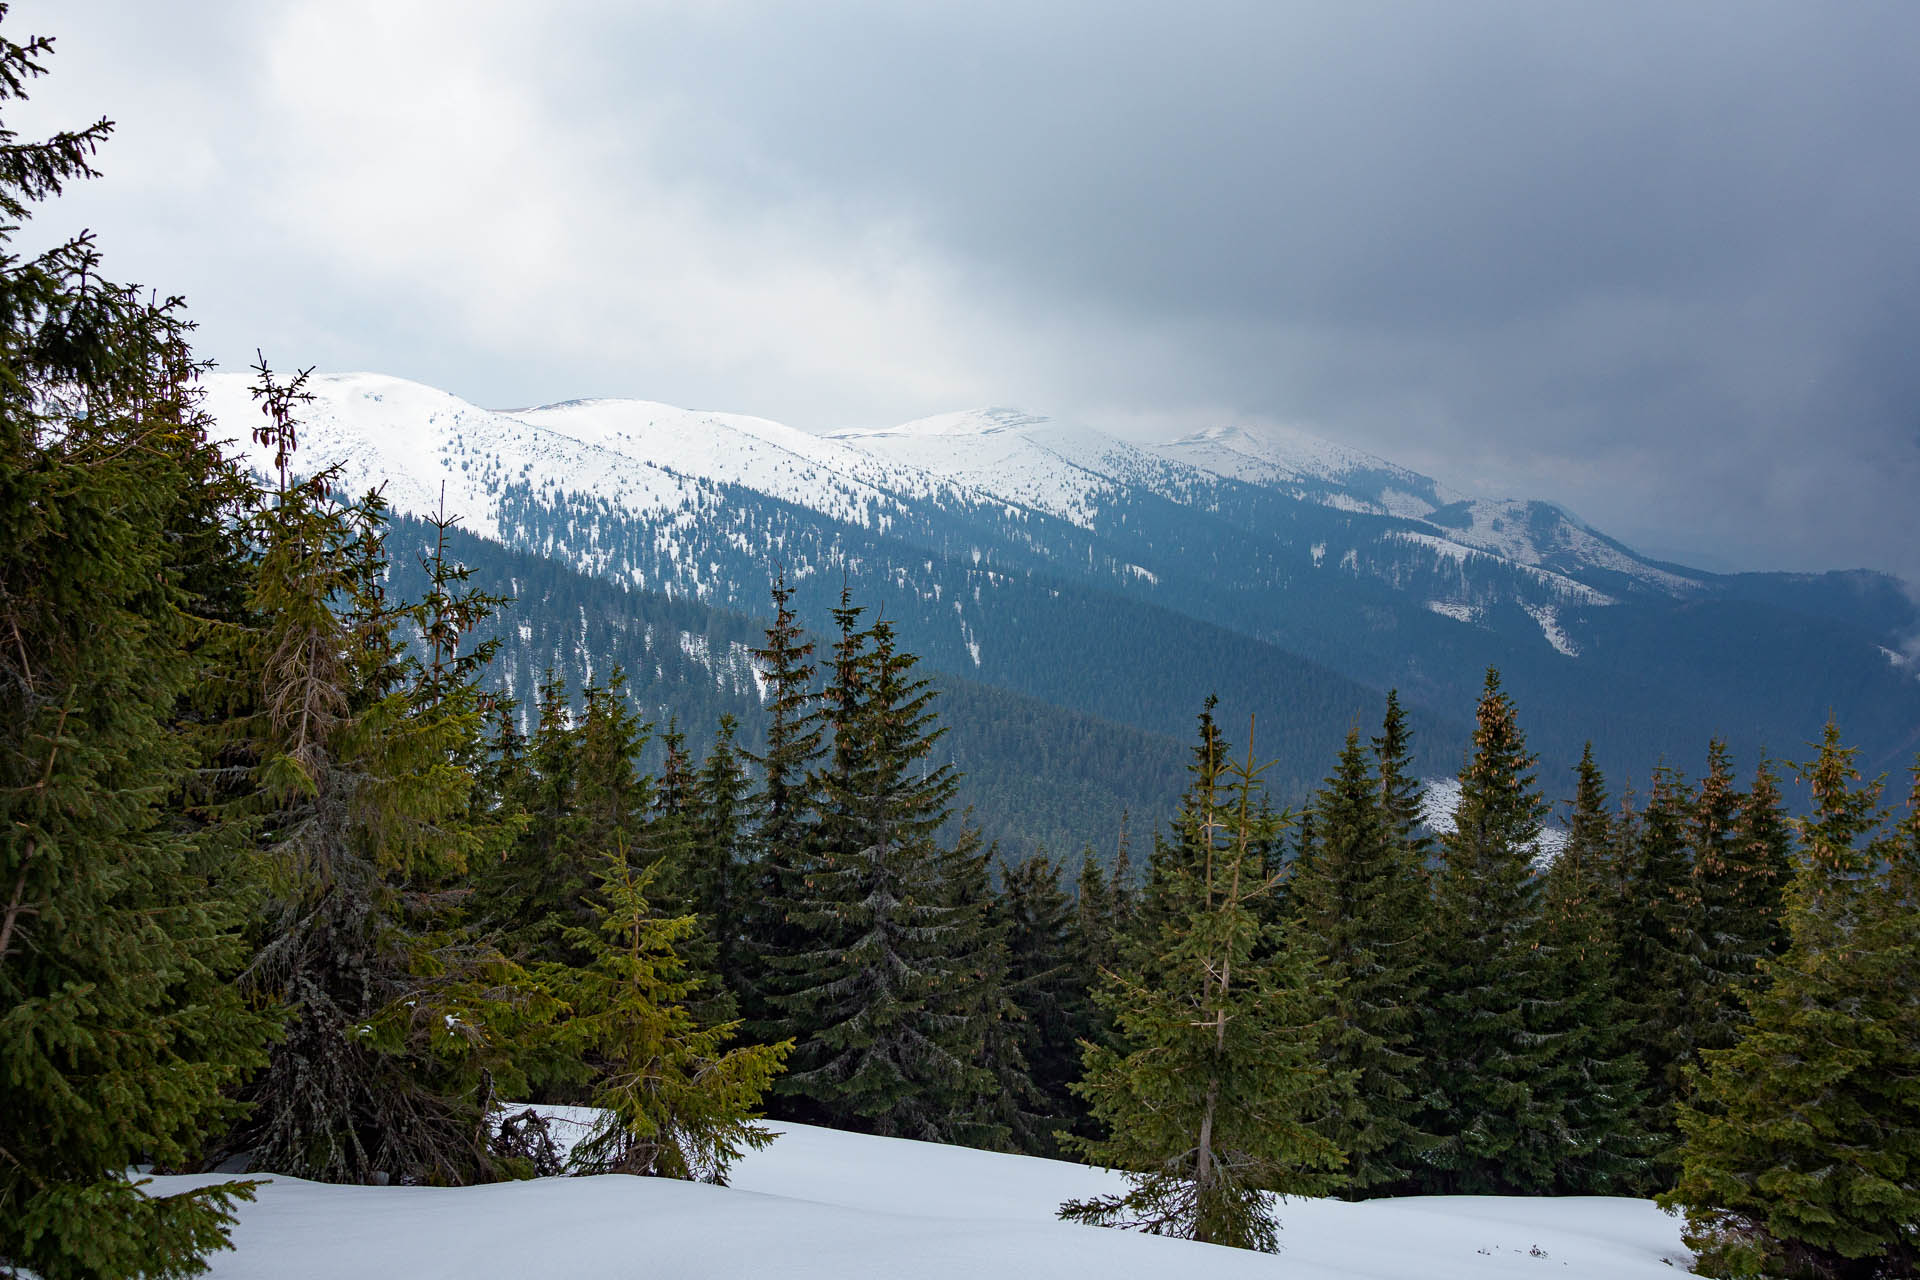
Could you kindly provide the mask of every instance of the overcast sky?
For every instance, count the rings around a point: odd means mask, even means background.
[[[1920,3],[1623,2],[1019,3],[490,3],[485,0],[22,0],[5,25],[59,37],[51,74],[5,122],[25,134],[106,114],[119,124],[96,181],[40,216],[41,230],[96,228],[112,275],[188,296],[206,354],[238,368],[261,346],[277,365],[388,371],[497,407],[606,394],[757,413],[813,429],[882,424],[975,404],[1012,404],[1142,436],[1225,422],[1298,424],[1487,495],[1551,498],[1638,547],[1709,567],[1878,567],[1920,578]]]

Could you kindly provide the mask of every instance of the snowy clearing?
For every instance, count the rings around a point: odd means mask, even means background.
[[[233,1251],[214,1255],[210,1275],[218,1280],[312,1280],[392,1276],[478,1280],[488,1277],[794,1277],[824,1280],[1066,1277],[1147,1278],[1283,1276],[1305,1280],[1464,1280],[1508,1276],[1592,1280],[1674,1277],[1689,1263],[1677,1222],[1647,1202],[1621,1199],[1415,1198],[1356,1203],[1292,1199],[1281,1207],[1283,1253],[1270,1256],[1056,1222],[1058,1202],[1121,1187],[1118,1176],[1077,1165],[781,1124],[779,1141],[737,1164],[732,1188],[617,1176],[511,1183],[459,1189],[340,1187],[275,1177],[241,1213]],[[151,1191],[163,1193],[220,1180],[208,1176],[155,1178]]]

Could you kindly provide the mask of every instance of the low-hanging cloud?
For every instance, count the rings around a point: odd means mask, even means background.
[[[883,422],[971,403],[1009,402],[1150,431],[1217,418],[1301,424],[1474,489],[1551,498],[1649,549],[1747,567],[1881,566],[1920,581],[1920,375],[1909,351],[1920,314],[1919,10],[1906,3],[1547,6],[1530,3],[897,4],[241,4],[60,6],[39,0],[8,20],[62,37],[33,120],[104,112],[123,120],[100,182],[62,210],[99,227],[117,272],[190,294],[213,352],[230,364],[264,344],[286,362],[382,368],[494,404],[620,393],[762,413],[814,427]]]

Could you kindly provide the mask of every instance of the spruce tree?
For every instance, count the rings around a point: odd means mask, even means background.
[[[575,725],[565,680],[549,668],[536,688],[534,730],[522,741],[510,720],[495,722],[493,758],[484,770],[500,811],[519,816],[518,836],[474,877],[477,915],[510,940],[515,951],[528,955],[545,954],[559,945],[554,930],[566,926],[550,917],[557,903],[567,900],[575,878],[562,854],[566,828],[572,814],[576,766]]]
[[[954,935],[951,944],[955,975],[928,1004],[937,1019],[957,1018],[978,1096],[952,1116],[950,1141],[983,1149],[1007,1151],[1033,1149],[1044,1141],[1051,1127],[1027,1060],[1022,1008],[1012,999],[1007,921],[999,910],[991,884],[991,867],[998,857],[997,848],[982,848],[978,833],[969,829],[939,857],[943,899],[954,912]]]
[[[256,869],[226,833],[167,810],[192,788],[198,760],[177,718],[219,673],[209,669],[208,622],[231,615],[233,586],[218,579],[246,555],[235,533],[247,489],[210,444],[192,384],[196,372],[179,306],[103,281],[92,240],[81,236],[26,259],[0,252],[0,633],[0,988],[0,1266],[48,1278],[195,1275],[203,1254],[223,1246],[234,1200],[248,1197],[246,1184],[225,1183],[153,1198],[126,1172],[136,1159],[187,1167],[235,1116],[231,1090],[262,1059],[272,1020],[244,1004],[231,981],[245,957],[240,915],[259,889]],[[25,144],[0,121],[0,251],[40,201],[87,176],[107,123]],[[23,99],[52,42],[0,38],[0,108]]]
[[[795,955],[806,943],[789,916],[792,905],[801,899],[813,846],[813,826],[816,816],[815,769],[823,752],[823,726],[818,692],[814,688],[813,642],[807,640],[791,607],[792,590],[781,576],[774,584],[775,619],[766,632],[766,645],[751,651],[762,678],[767,721],[764,751],[750,759],[758,766],[759,786],[751,800],[752,822],[747,848],[746,893],[743,929],[748,940],[745,973],[738,991],[743,1017],[755,1036],[766,1039],[784,1024],[773,997],[785,978],[779,971],[778,957]]]
[[[688,1004],[703,982],[688,973],[679,949],[698,929],[692,915],[660,917],[646,896],[655,869],[636,870],[618,832],[596,873],[599,885],[589,898],[594,927],[569,930],[571,948],[589,958],[583,966],[549,969],[549,980],[569,1006],[557,1038],[591,1078],[590,1102],[602,1113],[594,1129],[572,1150],[571,1171],[662,1176],[725,1184],[729,1164],[745,1151],[770,1144],[774,1134],[755,1122],[762,1099],[792,1044],[727,1046],[739,1024],[704,1025]]]
[[[1019,1012],[1017,1027],[1021,1052],[1037,1095],[1041,1122],[1029,1132],[1014,1132],[1016,1144],[1029,1155],[1057,1155],[1056,1130],[1076,1128],[1085,1110],[1069,1088],[1080,1077],[1080,1040],[1093,1034],[1088,955],[1079,935],[1075,905],[1061,889],[1059,866],[1042,854],[1002,869],[1002,888],[995,903],[1007,947],[1007,994]],[[1089,856],[1082,865],[1093,869],[1095,897],[1105,897],[1097,866]]]
[[[1062,1205],[1062,1218],[1271,1252],[1278,1246],[1270,1194],[1320,1194],[1338,1185],[1342,1152],[1310,1125],[1332,1083],[1321,1060],[1317,981],[1301,951],[1267,947],[1254,904],[1275,886],[1257,867],[1258,775],[1251,753],[1243,766],[1216,764],[1212,754],[1219,744],[1205,723],[1195,780],[1178,823],[1181,850],[1199,856],[1162,859],[1158,898],[1162,927],[1145,970],[1110,974],[1096,997],[1116,1018],[1119,1046],[1088,1045],[1080,1092],[1109,1136],[1099,1140],[1068,1138],[1068,1145],[1093,1162],[1125,1171],[1129,1191]],[[1223,774],[1231,805],[1221,804]]]
[[[1411,755],[1411,732],[1396,690],[1388,690],[1381,735],[1370,739],[1379,778],[1380,805],[1388,839],[1399,847],[1406,862],[1424,874],[1433,851],[1432,839],[1426,832],[1422,811],[1425,790],[1415,773]]]
[[[1075,986],[1086,1000],[1084,1028],[1076,1032],[1068,1084],[1079,1077],[1079,1038],[1106,1045],[1113,1039],[1110,1014],[1091,1000],[1091,992],[1103,981],[1107,972],[1117,967],[1131,933],[1130,894],[1117,879],[1108,879],[1089,846],[1083,855],[1074,904],[1070,954]],[[1069,1093],[1066,1110],[1073,1116],[1072,1130],[1082,1136],[1092,1136],[1085,1104]],[[1123,819],[1120,858],[1126,857],[1125,824]]]
[[[1692,870],[1691,825],[1696,802],[1693,789],[1676,770],[1665,766],[1654,769],[1650,794],[1635,826],[1619,946],[1621,992],[1637,1025],[1636,1037],[1646,1069],[1641,1126],[1658,1140],[1659,1180],[1667,1177],[1677,1138],[1672,1111],[1685,1086],[1686,1073],[1695,1059],[1697,1030],[1703,1021],[1708,977],[1697,886]]]
[[[1076,879],[1073,913],[1074,944],[1088,973],[1093,974],[1113,963],[1117,942],[1113,921],[1113,892],[1106,874],[1089,844],[1082,853],[1079,873]]]
[[[1742,797],[1736,820],[1733,869],[1743,885],[1741,900],[1750,915],[1744,929],[1747,937],[1762,939],[1761,958],[1778,958],[1790,942],[1784,919],[1784,892],[1792,874],[1793,836],[1780,786],[1770,761],[1763,755],[1756,767],[1752,782]]]
[[[1115,855],[1108,878],[1109,896],[1110,934],[1117,941],[1130,936],[1139,908],[1140,892],[1131,855],[1130,813],[1123,809],[1117,833]]]
[[[832,684],[824,697],[835,730],[828,764],[815,783],[821,799],[805,866],[786,913],[798,939],[794,952],[774,958],[783,987],[774,999],[796,1044],[790,1071],[776,1087],[805,1104],[798,1114],[887,1136],[948,1140],[971,1124],[974,1105],[988,1087],[985,1069],[969,1058],[975,1026],[954,1000],[973,938],[966,913],[952,904],[935,835],[947,822],[957,777],[950,763],[931,763],[939,735],[929,682],[912,674],[915,658],[898,650],[888,622],[857,630],[861,611],[842,596]]]
[[[1167,833],[1156,833],[1147,866],[1145,883],[1140,890],[1127,935],[1127,947],[1150,957],[1159,947],[1164,927],[1185,909],[1185,897],[1193,876],[1201,871],[1211,851],[1199,843],[1190,815],[1217,815],[1224,810],[1223,796],[1231,763],[1228,746],[1213,713],[1218,698],[1209,695],[1197,720],[1197,741],[1190,751],[1189,782],[1180,802],[1179,813]]]
[[[1707,1051],[1695,1095],[1678,1107],[1685,1140],[1679,1183],[1660,1202],[1687,1213],[1687,1241],[1698,1257],[1697,1271],[1710,1276],[1856,1277],[1913,1276],[1920,1267],[1920,1190],[1912,1173],[1920,1164],[1920,871],[1920,828],[1877,835],[1884,818],[1878,784],[1862,786],[1852,755],[1829,722],[1816,759],[1801,767],[1816,804],[1812,815],[1797,821],[1802,846],[1785,904],[1791,941],[1785,955],[1767,964],[1768,981],[1748,997],[1753,1022],[1733,1048]]]
[[[1760,981],[1759,963],[1775,953],[1782,868],[1767,858],[1751,863],[1741,825],[1747,799],[1736,790],[1726,744],[1716,738],[1709,746],[1709,768],[1698,789],[1692,839],[1693,899],[1698,905],[1704,978],[1693,1037],[1697,1051],[1732,1047],[1742,1032],[1748,1018],[1744,998]]]
[[[256,536],[262,551],[252,607],[263,620],[251,657],[261,696],[247,739],[256,762],[258,830],[279,882],[262,918],[262,942],[246,976],[253,996],[292,1006],[289,1028],[247,1094],[254,1108],[241,1137],[258,1167],[328,1181],[406,1180],[455,1183],[496,1176],[487,1118],[491,1087],[521,1088],[514,1044],[554,1009],[526,974],[463,927],[457,890],[493,824],[474,814],[476,742],[483,732],[472,663],[457,678],[436,680],[399,636],[414,607],[385,595],[384,507],[376,494],[346,506],[332,502],[326,473],[285,483],[259,515]],[[259,370],[268,428],[284,459],[291,450],[300,383],[280,384],[262,362]]]
[[[1577,768],[1577,788],[1566,841],[1543,878],[1544,923],[1541,954],[1548,971],[1548,1003],[1554,1019],[1545,1029],[1557,1042],[1551,1074],[1543,1081],[1559,1105],[1565,1136],[1550,1188],[1559,1195],[1615,1194],[1642,1185],[1649,1175],[1652,1140],[1642,1129],[1640,1085],[1645,1069],[1635,1049],[1633,1018],[1618,993],[1618,951],[1611,898],[1618,874],[1613,865],[1621,852],[1609,814],[1606,785],[1587,744]]]
[[[1417,1039],[1424,991],[1428,903],[1422,870],[1411,862],[1413,846],[1390,829],[1379,789],[1356,731],[1350,731],[1336,769],[1316,795],[1310,808],[1317,839],[1312,856],[1295,864],[1288,897],[1292,913],[1290,942],[1314,954],[1328,979],[1330,1028],[1323,1053],[1331,1075],[1352,1080],[1352,1092],[1318,1123],[1322,1133],[1348,1154],[1348,1195],[1406,1182],[1431,1139],[1417,1129],[1423,1066]]]
[[[697,913],[721,987],[736,997],[749,981],[749,939],[743,928],[751,886],[745,850],[748,837],[746,827],[750,783],[736,741],[737,723],[731,715],[721,717],[715,740],[696,776],[688,878],[690,907]]]
[[[1550,1187],[1565,1137],[1558,1101],[1542,1085],[1552,1067],[1557,1044],[1539,1033],[1542,1022],[1552,1017],[1547,973],[1538,952],[1542,921],[1539,881],[1533,876],[1532,857],[1546,809],[1513,705],[1500,689],[1497,672],[1490,669],[1477,711],[1472,753],[1463,772],[1454,829],[1443,837],[1434,895],[1434,925],[1430,943],[1433,983],[1424,1038],[1428,1056],[1428,1101],[1421,1127],[1438,1138],[1426,1154],[1426,1190],[1455,1194],[1536,1194]]]

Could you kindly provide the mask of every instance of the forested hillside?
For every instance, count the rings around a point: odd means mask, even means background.
[[[954,667],[925,655],[947,729],[939,751],[964,774],[957,804],[1011,855],[1045,849],[1077,855],[1086,844],[1110,858],[1126,814],[1137,836],[1168,818],[1185,763],[1184,732],[1208,696],[1218,696],[1225,715],[1257,715],[1272,735],[1270,785],[1281,804],[1301,802],[1349,727],[1378,721],[1385,703],[1379,694],[1233,635],[1162,611],[1135,611],[1125,619],[1090,592],[1057,593],[1005,581],[1001,597],[1026,595],[1035,620],[1016,650],[981,672],[961,652]],[[447,553],[470,570],[475,587],[514,602],[477,632],[499,646],[484,682],[517,703],[523,723],[531,718],[534,691],[550,668],[575,690],[619,667],[638,712],[659,731],[674,722],[697,752],[709,745],[721,715],[734,716],[742,745],[755,750],[765,733],[764,680],[751,655],[765,623],[694,600],[638,590],[574,570],[555,558],[515,551],[455,529],[447,533]],[[424,584],[424,552],[438,534],[424,521],[396,516],[391,535],[393,590],[406,598]],[[1418,715],[1418,768],[1428,776],[1452,772],[1465,730]],[[794,609],[816,634],[830,623],[838,589],[820,575],[794,587]],[[905,635],[922,631],[887,604],[884,592],[874,606]],[[1196,664],[1183,655],[1216,654],[1223,666]],[[858,596],[866,574],[846,581]],[[658,760],[657,734],[646,761]]]

